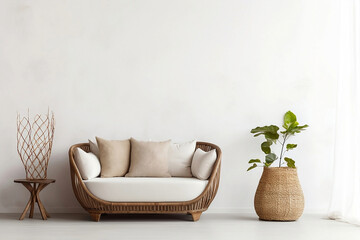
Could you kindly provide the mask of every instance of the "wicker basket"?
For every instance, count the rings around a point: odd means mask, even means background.
[[[286,221],[295,221],[302,215],[304,207],[304,197],[298,177],[296,168],[278,167],[270,168],[265,166],[256,193],[254,203],[256,212],[261,220]]]

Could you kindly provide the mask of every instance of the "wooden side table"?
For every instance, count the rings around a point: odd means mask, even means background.
[[[17,179],[13,182],[23,184],[29,191],[31,195],[29,200],[24,210],[19,219],[19,220],[23,220],[29,208],[31,207],[29,215],[29,218],[33,218],[34,209],[35,203],[37,203],[43,220],[48,220],[46,219],[50,216],[44,207],[41,201],[40,200],[39,194],[41,190],[42,190],[48,185],[55,182],[55,179],[33,179],[29,180],[25,179]]]

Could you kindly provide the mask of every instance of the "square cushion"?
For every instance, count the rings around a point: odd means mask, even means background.
[[[176,143],[171,143],[169,151],[169,156],[168,160],[169,164],[169,172],[172,177],[192,177],[191,168],[191,164],[193,156],[195,151],[196,146],[196,142],[194,139],[194,141],[183,143],[182,144]]]
[[[74,158],[76,165],[78,168],[83,179],[86,180],[92,179],[97,177],[100,175],[101,167],[99,160],[96,156],[96,155],[90,152],[88,153],[83,150],[80,148],[76,148],[74,152]]]
[[[199,179],[205,180],[209,178],[211,174],[213,167],[217,157],[216,150],[214,149],[208,152],[203,151],[202,149],[198,148],[195,152],[192,161],[191,169],[193,176],[194,176]]]
[[[130,140],[107,140],[97,137],[96,138],[99,149],[99,151],[101,166],[101,177],[119,177],[124,176],[127,172],[129,168],[130,156]]]
[[[129,172],[126,175],[126,177],[170,177],[168,169],[168,154],[169,152],[170,140],[162,142],[140,141],[131,138],[131,160]]]

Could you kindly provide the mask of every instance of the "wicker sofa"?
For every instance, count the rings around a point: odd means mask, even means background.
[[[73,190],[77,199],[81,205],[90,214],[92,221],[99,221],[102,214],[172,214],[191,214],[193,221],[198,221],[203,211],[206,211],[216,195],[218,189],[220,176],[221,152],[220,148],[214,144],[203,142],[197,142],[195,147],[207,151],[208,151],[216,148],[217,158],[210,176],[204,189],[201,194],[192,200],[184,201],[154,202],[119,202],[107,201],[99,198],[90,192],[83,180],[74,159],[74,150],[78,147],[87,152],[91,151],[88,143],[84,143],[76,144],[70,147],[69,151],[70,171]]]

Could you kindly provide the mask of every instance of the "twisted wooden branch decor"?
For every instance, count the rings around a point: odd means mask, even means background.
[[[33,122],[30,121],[29,110],[27,116],[21,117],[19,113],[17,116],[17,150],[21,160],[25,168],[26,175],[26,179],[47,179],[47,169],[52,147],[54,132],[54,124],[55,124],[53,112],[42,115],[39,114],[35,115]]]

